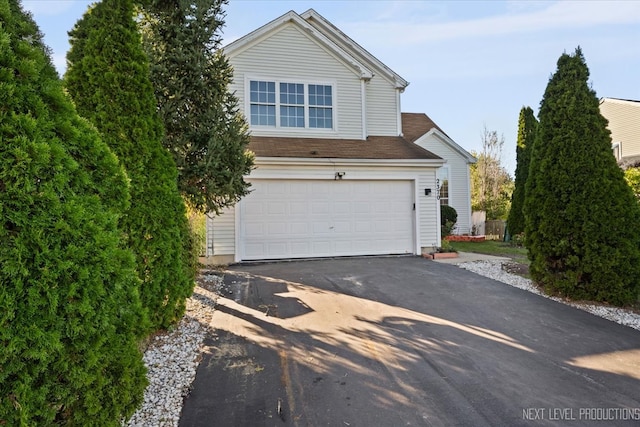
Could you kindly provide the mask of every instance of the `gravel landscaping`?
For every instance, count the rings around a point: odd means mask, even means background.
[[[225,291],[221,275],[211,272],[203,272],[193,295],[187,302],[187,312],[179,324],[172,330],[155,336],[145,352],[144,359],[148,372],[149,385],[145,392],[143,404],[126,425],[140,427],[169,427],[178,426],[183,402],[195,377],[197,367],[201,359],[202,344],[208,329],[218,295]],[[530,280],[503,270],[502,261],[481,261],[457,264],[459,267],[527,291],[570,305],[615,322],[640,330],[640,314],[617,308],[592,304],[570,302],[559,298],[546,296],[531,284]]]

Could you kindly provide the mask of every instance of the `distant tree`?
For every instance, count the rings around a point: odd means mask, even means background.
[[[80,113],[92,121],[124,165],[131,180],[131,206],[121,222],[128,237],[128,243],[135,253],[138,274],[142,282],[140,294],[154,328],[166,328],[184,314],[186,299],[193,291],[195,270],[192,254],[192,244],[184,205],[176,184],[177,170],[171,157],[162,146],[163,127],[156,110],[156,104],[149,76],[148,60],[143,50],[134,15],[133,0],[104,0],[90,8],[70,32],[71,48],[67,56],[68,69],[65,77],[67,89],[73,98]]]
[[[505,219],[509,211],[513,182],[509,174],[501,163],[502,150],[504,143],[504,136],[499,137],[497,131],[488,131],[485,126],[482,137],[483,148],[481,153],[471,152],[478,161],[470,166],[472,209],[478,211],[486,211],[486,220]]]
[[[151,79],[154,87],[158,108],[166,130],[163,143],[173,156],[178,168],[178,184],[181,192],[191,207],[201,212],[219,212],[222,208],[233,205],[248,192],[249,184],[242,178],[252,169],[253,157],[246,151],[249,140],[248,126],[238,106],[238,99],[227,89],[233,78],[233,70],[220,48],[225,15],[222,7],[227,4],[227,0],[144,0],[141,20],[144,44],[151,62]]]
[[[128,182],[123,168],[92,126],[78,115],[63,88],[42,41],[42,36],[30,16],[23,12],[17,0],[0,0],[0,219],[0,422],[1,426],[77,426],[86,425],[119,426],[122,419],[129,417],[141,401],[146,383],[145,370],[137,340],[145,323],[139,296],[132,252],[123,248],[118,220],[129,204]]]
[[[526,182],[528,175],[531,148],[533,144],[538,123],[533,111],[530,107],[524,107],[520,110],[516,154],[516,159],[517,163],[516,167],[514,188],[507,223],[508,230],[511,235],[516,235],[524,232],[525,226],[525,221],[523,209],[525,198],[525,192]]]
[[[556,72],[550,79],[540,106],[539,127],[534,144],[526,189],[525,211],[526,215],[526,242],[531,260],[530,270],[533,279],[551,292],[577,299],[604,301],[618,305],[638,301],[640,286],[640,209],[611,152],[611,140],[606,121],[600,114],[598,97],[588,84],[589,71],[580,48],[572,55],[564,54],[558,59]]]

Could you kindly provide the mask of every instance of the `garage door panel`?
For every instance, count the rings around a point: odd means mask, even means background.
[[[252,182],[254,191],[243,200],[240,219],[241,259],[268,259],[300,257],[405,253],[414,253],[413,198],[413,186],[411,181],[353,181],[257,180]]]

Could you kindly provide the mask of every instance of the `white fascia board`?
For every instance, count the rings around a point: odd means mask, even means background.
[[[469,164],[476,163],[477,159],[470,153],[463,148],[445,134],[436,128],[432,128],[431,130],[420,137],[414,143],[420,142],[428,137],[433,135],[439,139],[461,155]]]
[[[355,159],[333,158],[305,158],[283,157],[256,157],[254,161],[256,166],[263,165],[285,165],[290,166],[294,165],[305,166],[324,166],[329,165],[352,166],[378,166],[419,167],[435,167],[437,168],[448,162],[444,159]]]
[[[266,37],[288,23],[294,23],[311,35],[313,39],[339,59],[353,68],[357,70],[361,79],[371,79],[374,75],[373,71],[367,67],[315,28],[293,11],[292,10],[237,40],[222,48],[227,57],[232,57],[240,53]]]
[[[343,49],[349,52],[354,56],[359,57],[367,62],[372,66],[380,71],[387,79],[393,83],[395,88],[403,91],[410,83],[396,73],[352,39],[321,15],[313,9],[310,9],[300,15],[301,18],[320,31],[325,35],[336,42]]]

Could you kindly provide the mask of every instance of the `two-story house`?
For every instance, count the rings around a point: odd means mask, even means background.
[[[611,132],[612,144],[612,149],[616,158],[621,165],[630,164],[636,164],[640,163],[640,101],[611,98],[602,98],[600,101],[600,112],[609,121],[608,128]]]
[[[230,89],[236,93],[251,130],[250,148],[255,154],[255,168],[247,178],[253,190],[234,207],[207,221],[207,255],[213,264],[251,260],[389,254],[420,254],[440,245],[440,203],[448,203],[458,211],[458,232],[470,232],[469,164],[476,160],[424,114],[401,114],[400,98],[409,83],[313,10],[300,14],[291,11],[226,46],[223,51],[234,68],[234,82]]]

